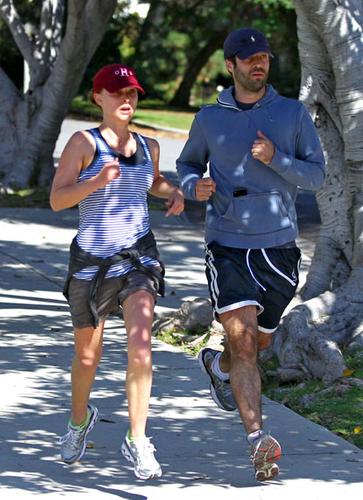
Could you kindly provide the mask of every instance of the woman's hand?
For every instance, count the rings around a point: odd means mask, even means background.
[[[176,188],[169,196],[168,201],[167,199],[166,206],[168,207],[168,211],[166,212],[166,216],[175,215],[180,215],[180,214],[184,209],[184,197],[182,192],[180,189]]]
[[[102,169],[97,176],[98,179],[97,179],[100,185],[99,187],[103,187],[107,185],[108,183],[117,178],[120,177],[120,169],[119,162],[116,158],[115,160],[111,162],[105,163]]]

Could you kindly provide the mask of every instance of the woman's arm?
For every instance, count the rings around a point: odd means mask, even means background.
[[[79,131],[72,136],[63,150],[53,181],[50,196],[50,202],[51,208],[55,211],[59,211],[76,205],[90,194],[103,186],[120,175],[119,164],[117,160],[104,165],[103,169],[95,176],[82,182],[77,182],[80,171],[85,168],[92,162],[96,147],[93,138],[86,131]]]
[[[154,196],[167,199],[166,206],[167,204],[168,210],[165,216],[174,215],[179,215],[184,209],[184,197],[181,190],[162,175],[159,170],[159,160],[160,150],[158,142],[156,140],[148,138],[147,139],[153,161],[154,169],[154,180],[150,192]]]

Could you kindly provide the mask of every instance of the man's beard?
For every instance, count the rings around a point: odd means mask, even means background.
[[[257,71],[265,73],[263,77],[259,79],[253,79],[248,75],[242,72],[235,66],[234,74],[235,80],[243,87],[247,90],[253,92],[257,92],[261,90],[266,84],[268,77],[268,73],[260,69]],[[256,71],[256,68],[250,72]]]

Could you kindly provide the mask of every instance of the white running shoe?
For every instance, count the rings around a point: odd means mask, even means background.
[[[83,430],[74,430],[68,423],[68,432],[60,439],[61,449],[61,457],[64,462],[68,464],[72,464],[83,457],[86,447],[87,442],[86,438],[88,434],[93,428],[98,418],[98,412],[97,408],[91,405],[88,405],[88,409],[90,413],[90,417],[88,423]]]
[[[155,449],[154,445],[150,442],[150,438],[144,437],[131,442],[126,435],[126,436],[121,446],[121,451],[124,457],[134,465],[134,472],[137,478],[144,480],[161,477],[162,473],[161,467],[154,455]]]

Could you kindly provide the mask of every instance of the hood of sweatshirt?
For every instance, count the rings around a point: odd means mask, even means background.
[[[217,99],[217,103],[224,107],[232,108],[237,110],[242,111],[238,106],[235,99],[234,94],[234,86],[232,86],[227,89],[225,89],[218,95]],[[271,103],[278,95],[275,89],[269,84],[266,87],[266,91],[263,97],[255,103],[252,109],[255,108],[262,107]]]

